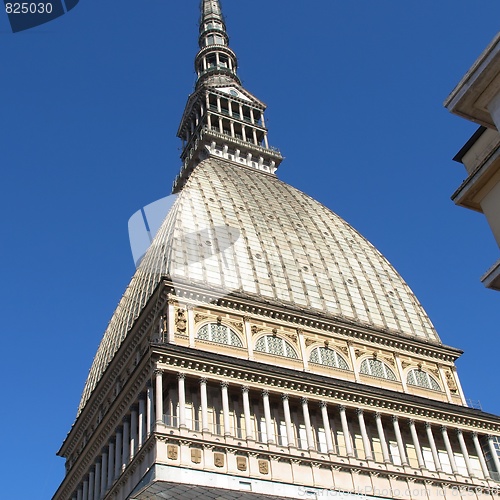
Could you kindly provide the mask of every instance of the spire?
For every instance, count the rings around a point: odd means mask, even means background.
[[[219,0],[202,0],[201,5],[201,14],[199,26],[199,45],[200,49],[195,60],[195,67],[198,77],[197,86],[207,79],[216,81],[221,84],[232,82],[241,83],[236,73],[237,67],[237,59],[235,54],[229,47],[229,40]]]
[[[234,164],[247,167],[270,174],[274,174],[282,159],[280,152],[269,145],[264,115],[265,104],[243,88],[237,74],[237,59],[235,54],[229,47],[229,39],[219,0],[202,0],[199,33],[199,50],[195,60],[197,79],[195,90],[189,97],[177,134],[183,144],[181,158],[183,165],[179,174],[174,182],[173,192],[179,192],[195,167],[206,158],[213,157]]]

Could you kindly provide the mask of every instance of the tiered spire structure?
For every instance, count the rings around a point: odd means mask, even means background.
[[[183,146],[181,157],[183,164],[181,171],[174,182],[173,193],[180,190],[197,164],[210,156],[226,160],[267,173],[274,174],[282,159],[280,152],[269,145],[264,117],[265,104],[243,88],[237,73],[238,62],[236,55],[229,46],[229,40],[219,0],[202,0],[199,33],[199,50],[195,60],[197,79],[195,90],[188,100],[177,135],[182,140]]]

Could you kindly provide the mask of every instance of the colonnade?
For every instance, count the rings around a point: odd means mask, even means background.
[[[167,426],[247,440],[247,445],[257,442],[287,447],[291,453],[298,449],[328,454],[330,460],[335,461],[337,456],[446,473],[488,479],[500,472],[500,463],[493,436],[447,426],[341,404],[330,404],[323,400],[275,392],[224,381],[212,381],[205,377],[188,379],[184,373],[166,373],[156,370],[152,381],[123,419],[74,494],[71,500],[101,500],[144,444],[151,433]],[[489,464],[486,460],[485,451],[489,456]]]
[[[152,386],[148,384],[145,392],[139,396],[138,402],[130,407],[130,410],[116,429],[113,435],[102,449],[96,460],[83,481],[73,496],[72,500],[101,500],[142,447],[147,439],[154,430],[154,399]]]
[[[208,380],[204,377],[191,381],[190,391],[196,381],[199,385],[197,404],[186,404],[186,376],[180,372],[175,383],[172,374],[169,379],[171,389],[178,393],[175,402],[176,421],[181,428],[192,428],[196,417],[193,412],[202,416],[197,430],[284,446],[320,451],[335,455],[351,457],[397,465],[476,477],[490,478],[491,474],[484,455],[485,448],[491,455],[491,468],[493,472],[500,471],[500,462],[494,446],[494,437],[462,429],[379,412],[333,404],[306,398],[293,397],[287,394],[272,394],[267,390],[261,390],[226,382],[209,382],[212,389],[218,384],[220,392],[220,407],[215,411],[220,413],[221,426],[209,421],[209,399],[207,394]],[[163,377],[161,373],[156,373],[156,408],[163,414]],[[230,408],[230,390],[234,401],[235,394],[241,394],[242,412],[235,422],[234,412]],[[343,444],[334,439],[331,422],[340,420],[339,435],[343,437]],[[258,395],[262,426],[256,419],[255,399]],[[395,438],[395,446],[390,451],[388,433]],[[283,421],[280,426],[276,417],[277,412]],[[292,416],[291,405],[292,400],[296,417]],[[174,420],[170,419],[163,422],[170,426]],[[360,437],[360,445],[355,446],[356,437]],[[276,404],[279,395],[281,399],[280,409]],[[374,440],[380,450],[375,454]],[[318,441],[319,427],[323,441]],[[462,462],[461,468],[456,464],[459,457]],[[360,436],[354,436],[353,426]],[[316,418],[313,426],[311,412]],[[428,456],[424,458],[424,447]],[[299,427],[304,431],[300,436]],[[185,415],[190,411],[190,419]],[[407,453],[412,450],[412,457]]]

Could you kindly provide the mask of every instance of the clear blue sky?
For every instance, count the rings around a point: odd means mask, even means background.
[[[64,460],[54,456],[72,423],[90,363],[109,319],[134,270],[127,234],[127,219],[139,208],[167,194],[180,165],[176,130],[194,81],[193,59],[197,49],[198,0],[98,0],[83,0],[70,13],[50,23],[22,33],[11,34],[6,14],[0,14],[0,67],[1,251],[2,402],[1,406],[3,498],[49,499],[63,477]],[[441,103],[496,33],[500,11],[499,0],[340,1],[254,0],[226,0],[223,4],[233,49],[238,54],[243,85],[269,105],[267,116],[271,142],[286,155],[278,175],[340,214],[379,248],[405,278],[427,310],[444,343],[466,350],[457,365],[468,398],[480,400],[485,410],[500,414],[497,368],[499,347],[500,294],[484,289],[478,278],[499,256],[499,250],[483,216],[454,206],[449,197],[465,176],[465,169],[451,159],[477,127],[446,112]]]

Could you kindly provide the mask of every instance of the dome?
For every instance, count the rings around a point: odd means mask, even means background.
[[[169,275],[173,283],[190,283],[214,290],[215,295],[234,293],[259,300],[318,313],[352,324],[440,344],[440,340],[426,313],[406,283],[379,251],[344,220],[317,201],[271,175],[223,160],[210,158],[201,162],[194,170],[162,225],[120,302],[107,328],[91,368],[80,406],[81,410],[108,364],[161,278]]]

